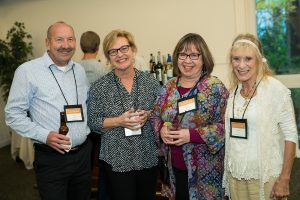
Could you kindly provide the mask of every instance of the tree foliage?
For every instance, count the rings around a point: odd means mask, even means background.
[[[281,74],[292,73],[300,64],[300,56],[291,56],[290,49],[291,44],[289,40],[289,14],[295,11],[296,7],[295,4],[295,0],[256,0],[257,20],[257,32],[260,39],[263,45],[263,50],[271,66],[276,74]]]
[[[23,22],[15,22],[12,28],[7,31],[6,40],[0,39],[0,84],[3,94],[4,101],[6,101],[8,97],[9,92],[13,79],[14,73],[18,66],[27,61],[28,61],[30,55],[34,55],[32,53],[33,47],[31,42],[32,36],[25,31],[25,26]]]

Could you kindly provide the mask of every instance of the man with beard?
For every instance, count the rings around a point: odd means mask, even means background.
[[[36,173],[39,192],[43,200],[86,200],[90,199],[90,186],[91,174],[90,157],[92,145],[88,138],[90,130],[87,124],[87,109],[86,104],[88,88],[88,81],[84,70],[79,64],[72,61],[71,59],[74,54],[76,46],[76,41],[73,28],[69,25],[63,22],[56,22],[48,28],[46,42],[47,50],[43,56],[25,63],[18,67],[15,73],[9,96],[5,110],[6,123],[20,135],[32,139],[34,143],[35,155],[34,168]],[[60,120],[60,113],[64,112],[69,130],[67,135],[59,134]]]

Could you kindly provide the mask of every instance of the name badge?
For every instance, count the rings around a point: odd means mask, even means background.
[[[236,119],[230,118],[230,137],[245,139],[247,139],[248,134],[247,129],[247,119]]]
[[[83,111],[82,109],[82,105],[66,105],[68,106],[64,106],[64,109],[66,114],[66,118],[67,122],[80,122],[84,121]]]
[[[125,132],[125,136],[127,137],[128,136],[132,136],[141,135],[142,133],[141,128],[135,130],[127,129],[129,128],[124,128]]]
[[[178,113],[181,114],[191,111],[197,110],[198,107],[197,102],[196,96],[191,96],[193,97],[188,97],[179,99],[177,103],[178,103]]]

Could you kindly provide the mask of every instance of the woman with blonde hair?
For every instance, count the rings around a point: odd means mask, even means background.
[[[297,138],[297,132],[293,105],[290,90],[272,76],[272,72],[263,53],[261,43],[253,34],[240,34],[234,39],[230,52],[230,65],[231,69],[230,86],[230,94],[227,105],[225,117],[226,142],[225,145],[225,170],[223,180],[223,185],[226,190],[226,194],[233,200],[269,199],[274,198],[286,199],[289,194],[289,183],[293,162],[295,155],[295,149]]]
[[[104,166],[108,181],[108,192],[111,200],[155,200],[157,174],[158,170],[157,167],[158,161],[157,154],[156,137],[148,117],[160,88],[158,81],[149,73],[143,72],[135,68],[134,59],[137,49],[132,33],[122,30],[113,30],[105,38],[103,42],[103,52],[110,63],[112,67],[112,71],[96,81],[91,87],[89,92],[88,107],[88,124],[92,131],[100,133],[101,137],[100,160],[104,160]]]

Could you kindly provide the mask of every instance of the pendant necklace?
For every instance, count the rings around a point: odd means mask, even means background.
[[[245,94],[243,86],[242,87],[241,92],[241,96],[245,98],[245,100],[243,106],[240,108],[238,108],[238,113],[242,113],[246,108],[250,100],[250,97],[252,93],[256,86],[256,81],[253,86],[251,88],[247,93],[248,94]]]
[[[244,104],[242,108],[237,108],[238,115],[242,115],[240,114],[243,113],[241,119],[244,119],[244,116],[247,109],[250,103],[250,102],[254,95],[262,79],[263,78],[261,78],[258,83],[257,85],[256,82],[254,84],[252,88],[245,97],[246,99]],[[238,84],[237,86],[234,93],[233,102],[233,119],[234,117],[234,112],[235,110],[234,105],[236,94],[238,90]],[[243,92],[241,89],[240,95],[243,96],[242,94]],[[249,97],[250,95],[250,99]]]

